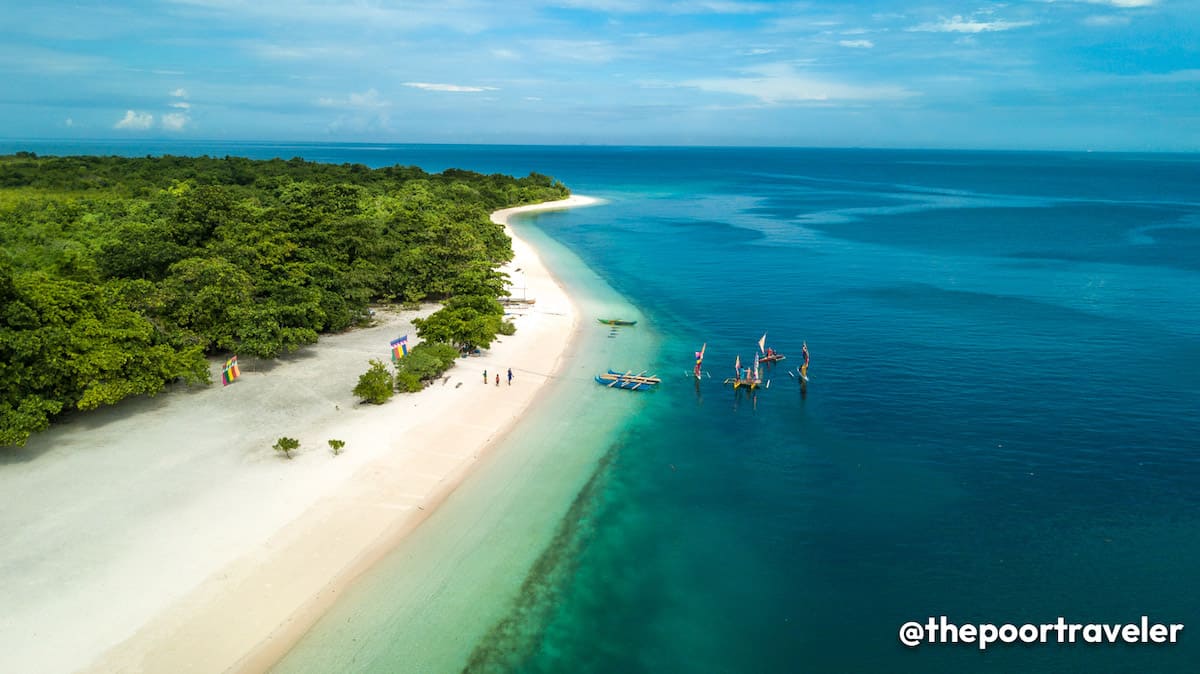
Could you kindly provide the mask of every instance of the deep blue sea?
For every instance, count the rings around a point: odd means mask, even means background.
[[[41,153],[197,154],[302,157],[310,160],[553,175],[579,193],[608,199],[605,206],[541,215],[534,225],[570,249],[640,310],[664,339],[653,366],[666,381],[615,440],[592,483],[562,532],[579,538],[548,610],[535,612],[534,639],[481,652],[476,668],[526,672],[1193,672],[1200,656],[1200,155],[777,149],[166,143],[6,143],[0,151],[31,149]],[[1169,645],[932,645],[906,649],[896,638],[901,623],[944,615],[956,623],[1139,622],[1185,623],[1179,644]],[[746,362],[762,334],[788,360],[765,371],[771,386],[752,397],[721,386],[738,354]],[[811,350],[810,382],[803,390],[793,376],[802,340]],[[697,384],[684,376],[701,344],[707,344],[707,378]]]

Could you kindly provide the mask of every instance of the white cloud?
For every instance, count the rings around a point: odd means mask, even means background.
[[[366,109],[375,109],[391,106],[390,102],[381,99],[377,90],[372,88],[362,93],[351,93],[348,102],[350,107]]]
[[[895,85],[861,85],[825,80],[796,73],[789,64],[773,64],[759,68],[746,70],[746,77],[715,78],[685,81],[683,85],[707,91],[740,95],[755,98],[767,104],[808,102],[826,102],[900,99],[910,97],[917,93]]]
[[[382,98],[376,89],[372,88],[360,93],[351,93],[345,98],[322,97],[315,102],[320,106],[340,109],[344,111],[327,126],[328,131],[333,134],[391,133],[389,109],[393,103]]]
[[[1083,21],[1084,25],[1095,27],[1104,27],[1121,26],[1129,24],[1130,20],[1128,16],[1108,15],[1097,15],[1086,17]]]
[[[1155,5],[1158,0],[1086,0],[1091,4],[1102,4],[1122,8],[1129,8],[1146,7]]]
[[[154,119],[153,115],[149,113],[138,112],[133,110],[127,110],[123,118],[113,126],[117,129],[140,130],[148,129],[153,125]]]
[[[377,110],[389,107],[391,102],[381,99],[379,92],[372,88],[362,93],[351,93],[344,99],[325,97],[318,99],[317,104],[324,107],[331,107],[361,110]]]
[[[161,127],[170,131],[179,131],[184,129],[186,125],[190,122],[190,118],[186,114],[180,113],[169,113],[161,116]]]
[[[844,47],[851,48],[872,48],[875,46],[872,41],[864,39],[860,39],[858,40],[841,40],[838,44]]]
[[[67,117],[64,121],[64,125],[67,127],[72,127],[74,124],[73,119],[69,117]]]
[[[177,102],[172,102],[168,104],[170,108],[171,107],[180,109],[187,110],[191,108],[191,104],[182,100]]]
[[[430,91],[449,92],[473,92],[494,91],[498,88],[485,86],[472,86],[441,83],[409,82],[404,82],[404,86]]]
[[[765,48],[751,48],[753,49],[746,50],[739,52],[740,55],[751,56],[766,55],[774,52],[776,50]]]
[[[1014,21],[996,20],[986,21],[973,17],[965,18],[959,14],[948,19],[943,17],[939,22],[921,24],[906,30],[914,32],[944,32],[973,33],[1003,31],[1034,25],[1033,21]]]
[[[188,93],[185,89],[181,88],[177,88],[168,95],[178,98],[188,98]]]
[[[517,53],[511,50],[503,48],[491,50],[491,53],[493,57],[506,60],[514,60],[518,58]]]
[[[347,45],[323,46],[309,46],[290,44],[283,45],[271,43],[251,42],[243,42],[242,47],[264,59],[281,61],[316,60],[328,61],[337,60],[354,60],[362,57],[363,53],[361,48]]]

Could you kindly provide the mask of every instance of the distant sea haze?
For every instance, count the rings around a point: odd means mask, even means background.
[[[613,369],[647,369],[665,380],[654,394],[602,391],[605,417],[621,419],[615,430],[592,435],[583,427],[551,455],[564,462],[579,452],[595,452],[587,478],[565,491],[550,530],[538,535],[531,562],[503,567],[476,589],[500,604],[494,625],[461,649],[458,662],[474,671],[842,672],[1192,671],[1199,660],[1200,584],[1194,582],[1200,535],[1200,157],[1186,155],[782,149],[218,144],[7,144],[3,149],[43,153],[200,154],[290,158],[554,176],[576,192],[608,200],[603,206],[537,215],[523,224],[573,294],[588,295],[604,284],[640,318],[634,334],[653,338],[637,363],[619,362],[621,350],[604,351]],[[896,636],[901,624],[944,615],[959,623],[1138,623],[1186,623],[1179,643],[1158,645],[1003,645],[986,650],[949,644],[906,648]],[[379,594],[364,590],[336,609],[344,616],[373,616],[358,640],[330,638],[332,626],[318,624],[280,671],[364,661],[377,671],[404,671],[414,654],[393,645],[426,608],[380,605]],[[747,363],[762,334],[787,359],[764,370],[771,386],[750,397],[721,385],[738,356]],[[555,390],[557,404],[598,393],[584,371]],[[398,558],[362,583],[396,584],[411,568]],[[804,340],[812,355],[804,390],[794,375]],[[702,343],[709,377],[696,382],[689,374]],[[506,559],[503,542],[470,553]],[[547,433],[572,417],[534,419]],[[599,331],[593,353],[610,341]]]

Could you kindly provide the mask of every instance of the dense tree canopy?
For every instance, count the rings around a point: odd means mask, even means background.
[[[209,379],[205,355],[228,351],[269,358],[315,341],[320,333],[345,329],[363,318],[370,301],[447,301],[424,330],[444,336],[436,341],[487,345],[502,326],[494,299],[504,287],[498,266],[512,257],[510,241],[488,215],[498,208],[563,198],[569,194],[563,185],[537,173],[521,179],[452,169],[436,175],[403,165],[376,169],[354,164],[326,165],[297,159],[260,161],[231,157],[43,157],[23,153],[0,158],[0,444],[20,444],[64,410],[94,408],[132,395],[157,393],[171,380],[199,382]]]

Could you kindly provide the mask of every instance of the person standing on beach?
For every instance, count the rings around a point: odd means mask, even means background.
[[[496,373],[495,378],[495,386],[498,387],[500,382],[500,377],[498,373]]]
[[[510,387],[513,379],[513,373],[511,368],[508,368],[507,373],[507,382]]]
[[[486,386],[488,379],[486,368],[483,372],[483,382]]]

